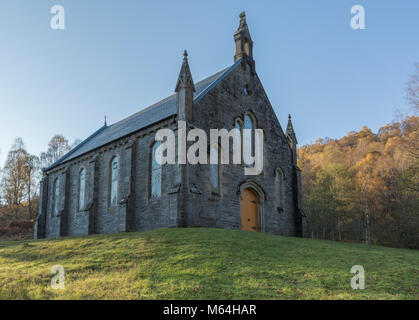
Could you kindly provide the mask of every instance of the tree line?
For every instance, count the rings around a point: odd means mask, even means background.
[[[414,115],[408,116],[401,120],[387,124],[374,133],[366,125],[358,132],[351,132],[339,139],[319,139],[315,143],[300,147],[298,163],[302,171],[303,206],[306,217],[305,236],[319,239],[340,240],[419,249],[419,118],[417,114],[419,110],[419,63],[407,86],[407,99],[413,108]]]

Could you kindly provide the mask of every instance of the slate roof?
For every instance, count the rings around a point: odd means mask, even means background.
[[[44,168],[44,171],[49,170],[57,166],[82,155],[137,131],[141,129],[170,117],[176,115],[176,93],[132,115],[120,121],[108,126],[104,125],[91,135],[47,168]],[[241,58],[233,65],[195,84],[194,103],[198,102],[206,94],[218,83],[228,75],[241,61]]]

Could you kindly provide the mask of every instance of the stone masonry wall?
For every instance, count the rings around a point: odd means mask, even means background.
[[[202,194],[189,192],[185,200],[187,209],[188,225],[240,229],[241,223],[240,200],[240,185],[247,182],[256,183],[263,191],[263,213],[261,231],[276,234],[295,235],[295,215],[294,190],[295,179],[292,152],[285,136],[262,86],[256,74],[252,75],[249,67],[244,68],[240,66],[234,70],[194,106],[193,113],[193,120],[189,126],[205,130],[209,138],[209,129],[224,128],[231,130],[237,117],[242,117],[247,112],[251,112],[256,119],[257,127],[264,130],[264,165],[263,172],[258,176],[244,176],[244,165],[221,165],[221,191],[218,195],[212,193],[210,182],[210,170],[209,165],[188,166],[188,172],[189,186],[194,185],[201,190]],[[275,173],[278,166],[282,169],[284,176],[284,202],[282,210],[278,210],[279,200],[279,188]],[[249,95],[245,94],[244,89],[247,84],[250,91]],[[230,143],[230,163],[232,163],[232,143]]]
[[[150,193],[150,175],[151,149],[154,142],[154,134],[159,128],[171,126],[175,130],[174,119],[169,119],[113,143],[109,144],[51,170],[44,178],[48,181],[46,208],[41,209],[39,221],[42,221],[41,217],[45,217],[45,237],[57,237],[65,235],[74,236],[80,236],[95,233],[112,233],[136,230],[145,230],[176,226],[177,214],[178,193],[176,189],[176,181],[180,181],[179,176],[180,168],[176,165],[165,165],[162,169],[162,198],[151,200]],[[109,207],[110,163],[115,156],[119,156],[118,205]],[[85,204],[84,208],[78,208],[79,180],[79,173],[83,167],[86,171]],[[60,195],[58,200],[60,204],[59,215],[53,215],[54,193],[54,182],[58,177],[60,186]],[[44,235],[38,233],[37,237],[43,237]],[[132,221],[126,221],[131,215]],[[134,194],[130,194],[132,190],[136,190]]]

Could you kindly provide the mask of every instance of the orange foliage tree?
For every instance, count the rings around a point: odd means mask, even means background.
[[[306,216],[305,236],[315,238],[352,241],[402,247],[419,248],[419,225],[418,180],[419,164],[417,150],[419,117],[411,116],[400,122],[394,122],[383,127],[375,134],[366,126],[358,132],[351,132],[341,139],[319,139],[314,144],[302,146],[299,150],[299,165],[302,171],[303,193],[303,203]]]

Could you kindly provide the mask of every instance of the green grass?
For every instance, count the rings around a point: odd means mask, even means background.
[[[200,228],[196,229],[166,229],[137,233],[127,233],[112,235],[99,235],[77,238],[64,238],[53,240],[0,241],[0,298],[5,299],[419,299],[419,251],[287,237],[240,231]],[[50,271],[53,265],[63,265],[66,273],[65,289],[53,290],[50,286],[51,276]],[[351,290],[350,281],[353,276],[350,272],[352,265],[362,265],[365,270],[365,290]]]

